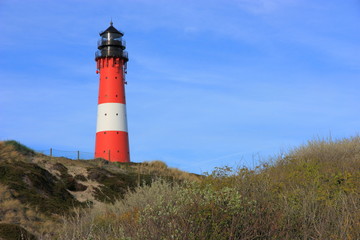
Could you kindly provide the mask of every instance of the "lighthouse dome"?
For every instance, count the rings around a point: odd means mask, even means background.
[[[101,36],[107,33],[111,33],[120,34],[121,36],[125,35],[120,31],[118,30],[114,27],[112,22],[110,22],[110,25],[107,29],[100,33],[100,37]]]

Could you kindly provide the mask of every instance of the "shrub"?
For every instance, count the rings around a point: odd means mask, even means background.
[[[197,181],[168,182],[163,180],[158,180],[149,185],[140,186],[125,195],[123,200],[116,202],[112,205],[102,205],[87,212],[75,219],[67,219],[59,236],[67,232],[77,232],[72,239],[99,239],[217,239],[292,239],[346,239],[350,240],[360,239],[360,137],[335,141],[331,140],[322,140],[310,141],[307,145],[291,150],[286,156],[279,156],[276,161],[265,163],[252,170],[247,168],[232,169],[227,167],[218,168]]]

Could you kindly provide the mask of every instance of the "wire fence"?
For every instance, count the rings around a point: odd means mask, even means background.
[[[51,157],[62,157],[71,159],[76,160],[87,160],[94,159],[94,155],[96,155],[92,152],[74,151],[67,151],[50,148],[51,149],[43,150],[38,150],[35,152],[41,153],[47,155]]]

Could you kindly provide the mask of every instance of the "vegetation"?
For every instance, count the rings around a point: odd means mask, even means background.
[[[16,193],[16,199],[25,204],[25,203],[30,205],[46,214],[61,214],[74,207],[82,205],[66,190],[66,184],[62,181],[60,181],[44,169],[32,163],[27,163],[23,162],[23,163],[15,165],[11,163],[4,163],[0,164],[0,182],[6,185]]]
[[[308,239],[345,240],[360,239],[360,136],[341,140],[321,139],[308,142],[306,145],[296,148],[253,169],[245,168],[234,169],[227,167],[216,168],[213,172],[200,176],[183,172],[169,167],[161,161],[138,163],[110,163],[101,159],[86,161],[74,161],[69,159],[51,157],[39,154],[15,141],[0,142],[0,239],[122,239],[127,240],[154,239],[217,239]]]
[[[23,228],[19,226],[12,224],[0,223],[0,239],[10,240],[15,239],[34,240],[36,240],[36,237],[32,234],[27,231]]]
[[[111,163],[102,159],[86,160],[73,160],[61,157],[52,157],[37,153],[18,142],[12,141],[0,142],[0,239],[33,239],[34,235],[46,238],[53,239],[53,234],[61,223],[62,216],[75,216],[77,208],[90,207],[114,202],[124,197],[128,190],[133,190],[138,186],[149,184],[156,178],[169,179],[173,181],[183,181],[196,178],[196,175],[183,172],[177,169],[169,168],[164,164],[150,162],[145,164],[133,163]]]
[[[77,211],[76,215],[64,219],[62,227],[56,235],[56,239],[196,239],[293,239],[349,239],[360,239],[360,137],[335,141],[328,139],[311,141],[306,145],[292,150],[288,153],[252,169],[245,168],[233,169],[227,167],[219,168],[197,181],[182,181],[172,182],[167,179],[153,181],[151,185],[139,186],[114,203],[98,205],[90,209]]]
[[[9,140],[2,143],[6,146],[8,146],[17,152],[17,153],[28,156],[32,156],[35,155],[35,151],[18,142],[13,140]]]

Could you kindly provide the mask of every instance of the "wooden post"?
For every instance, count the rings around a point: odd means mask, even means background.
[[[110,158],[111,155],[110,154],[110,148],[108,151],[108,161],[112,160]]]
[[[80,151],[77,151],[77,160],[81,159],[80,158]]]
[[[50,157],[52,157],[52,148],[50,148]]]
[[[139,187],[141,182],[139,181],[141,181],[140,176],[140,166],[142,165],[138,164],[138,185]]]

